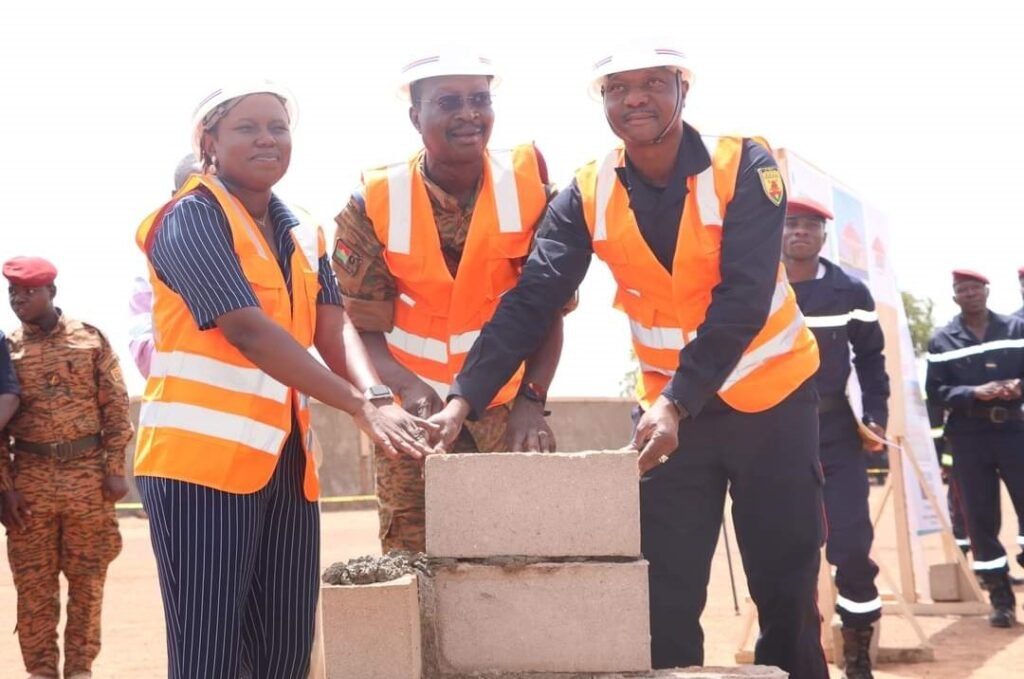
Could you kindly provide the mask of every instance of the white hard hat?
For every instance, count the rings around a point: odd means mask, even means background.
[[[283,98],[291,129],[295,128],[298,118],[298,108],[294,95],[286,88],[269,80],[257,79],[248,81],[238,82],[226,87],[216,89],[202,99],[194,111],[192,117],[192,148],[197,158],[201,158],[201,143],[204,119],[216,108],[224,102],[243,96],[261,93],[268,93]]]
[[[645,40],[617,47],[604,55],[593,64],[589,88],[591,95],[597,99],[601,99],[601,90],[608,76],[616,73],[658,67],[670,68],[680,73],[683,80],[692,85],[694,77],[685,54],[679,50],[670,46],[668,41]]]
[[[439,49],[428,50],[401,68],[398,89],[399,96],[408,102],[410,98],[410,86],[413,82],[428,78],[443,76],[470,75],[490,76],[492,89],[501,82],[491,59],[470,48],[459,46],[446,46]]]

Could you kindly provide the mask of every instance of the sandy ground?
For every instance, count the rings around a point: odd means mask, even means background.
[[[96,678],[165,678],[163,621],[154,561],[145,520],[132,517],[121,519],[125,548],[110,568],[103,614],[104,647],[94,668]],[[1001,679],[1024,675],[1024,624],[1009,630],[992,630],[983,618],[918,618],[935,647],[936,661],[931,663],[880,666],[875,675],[880,679],[900,677],[933,677],[937,679]],[[741,620],[734,612],[724,547],[720,542],[712,574],[708,604],[703,620],[706,634],[706,663],[714,665],[731,665],[739,639]],[[325,564],[363,554],[378,553],[375,511],[326,512],[323,517],[322,545]],[[14,630],[16,598],[4,552],[0,566],[0,630]],[[883,516],[876,545],[877,557],[897,573],[894,522],[890,515]],[[0,678],[24,676],[17,641],[13,633],[0,642]],[[911,643],[910,628],[887,615],[884,620],[882,643],[889,646]],[[1009,504],[1004,497],[1004,542],[1009,548],[1015,541],[1016,524]],[[926,553],[932,562],[942,561],[938,539],[926,539]],[[742,574],[738,573],[741,607],[745,596]],[[734,566],[740,566],[734,538],[731,542]],[[879,491],[873,488],[873,502],[879,499]],[[1018,591],[1018,598],[1024,601],[1024,591]],[[833,667],[833,678],[841,674]]]

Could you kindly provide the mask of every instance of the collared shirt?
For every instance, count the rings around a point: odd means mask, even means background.
[[[21,394],[20,385],[12,362],[8,345],[4,333],[0,330],[0,394]]]
[[[182,297],[200,329],[207,330],[215,327],[217,318],[229,312],[248,307],[260,308],[259,301],[244,274],[233,246],[231,232],[223,211],[214,199],[202,189],[181,198],[166,216],[153,237],[149,258],[159,279]],[[268,210],[273,227],[278,256],[277,261],[291,295],[291,258],[296,246],[290,230],[300,223],[289,208],[277,196],[272,196]],[[318,304],[341,305],[341,299],[328,257],[324,255],[319,258],[319,281]]]
[[[966,327],[960,314],[946,326],[935,332],[928,345],[926,389],[928,399],[949,411],[945,428],[946,433],[955,433],[988,430],[994,428],[1024,430],[1024,422],[1016,420],[996,425],[984,419],[968,417],[972,410],[997,406],[1020,410],[1022,403],[1021,399],[1010,401],[1001,400],[979,401],[974,398],[973,388],[991,381],[1018,378],[1024,379],[1024,323],[1019,319],[990,312],[984,338],[978,338]]]
[[[152,307],[153,291],[148,277],[137,276],[134,280],[129,305],[130,324],[129,329],[129,349],[138,370],[143,377],[149,377],[153,348]]]
[[[713,291],[712,300],[696,339],[681,350],[679,367],[664,391],[695,417],[705,408],[728,409],[716,394],[768,317],[779,261],[786,202],[776,205],[766,196],[757,170],[777,167],[769,151],[752,140],[744,141],[734,197],[723,220],[720,266],[722,281]],[[516,287],[503,297],[501,305],[469,353],[451,394],[464,397],[478,414],[511,375],[523,357],[531,354],[541,342],[555,313],[569,299],[586,274],[593,254],[591,237],[584,218],[580,191],[575,181],[552,201],[539,229],[534,248]],[[617,175],[627,192],[642,235],[665,269],[671,270],[687,188],[685,180],[710,166],[710,157],[698,132],[686,123],[672,180],[666,188],[653,187],[640,179],[628,164]]]
[[[108,475],[123,475],[125,449],[132,436],[127,390],[116,355],[104,335],[94,326],[67,317],[61,314],[56,326],[47,333],[36,325],[24,324],[12,333],[8,340],[12,361],[22,388],[20,408],[8,424],[6,434],[15,439],[44,444],[68,442],[96,434],[100,435]],[[5,464],[10,453],[8,440],[3,436],[0,446]]]
[[[848,275],[831,262],[821,257],[824,275],[817,279],[791,283],[797,297],[798,304],[817,340],[821,361],[815,380],[819,394],[823,397],[841,397],[845,395],[851,370],[850,349],[853,348],[853,362],[861,389],[864,420],[876,422],[884,428],[887,424],[888,415],[887,402],[890,392],[889,379],[885,370],[884,339],[872,295],[864,283]]]
[[[359,188],[336,218],[337,228],[333,242],[332,261],[349,316],[356,327],[363,332],[390,332],[394,325],[394,300],[398,296],[397,283],[387,266],[384,256],[384,247],[378,239],[374,226],[366,213],[364,192]],[[425,170],[425,154],[420,161],[420,171],[430,202],[444,260],[451,276],[456,275],[466,243],[480,187],[479,182],[471,199],[464,205],[429,178]],[[548,182],[546,164],[537,149],[540,176],[550,201],[556,191]]]

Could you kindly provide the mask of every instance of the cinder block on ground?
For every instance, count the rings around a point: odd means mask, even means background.
[[[471,675],[475,673],[600,673],[650,670],[650,648],[647,561],[615,562],[537,563],[515,567],[463,563],[434,570],[432,610],[431,651],[436,657],[427,659],[426,664],[446,675]]]
[[[322,587],[322,603],[326,676],[332,679],[421,679],[422,672],[421,630],[416,576],[406,575],[394,581],[364,585],[340,586],[326,585]]]
[[[934,564],[929,567],[929,586],[932,600],[938,602],[947,602],[964,601],[966,593],[971,592],[971,584],[966,580],[967,576],[960,567],[958,563],[946,563]]]
[[[640,556],[639,495],[636,453],[624,452],[459,454],[432,456],[426,460],[426,546],[431,557],[482,558],[501,555],[577,557]]]

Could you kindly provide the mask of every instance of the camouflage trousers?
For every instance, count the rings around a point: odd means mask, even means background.
[[[383,554],[393,550],[425,551],[425,509],[424,484],[422,464],[405,457],[395,460],[387,457],[375,446],[376,488],[380,526],[380,540]],[[477,421],[467,421],[453,447],[452,453],[502,452],[506,449],[505,438],[510,410],[509,406],[503,405],[488,409]]]
[[[7,531],[8,556],[17,593],[17,631],[26,671],[57,678],[59,659],[57,631],[60,616],[60,573],[64,574],[68,582],[67,622],[64,635],[65,675],[89,671],[100,650],[100,624],[103,589],[108,565],[121,550],[121,538],[113,504],[102,498],[102,485],[105,473],[102,452],[96,451],[65,461],[23,453],[15,453],[14,486],[28,501],[32,514],[26,520],[26,530],[12,528]]]

